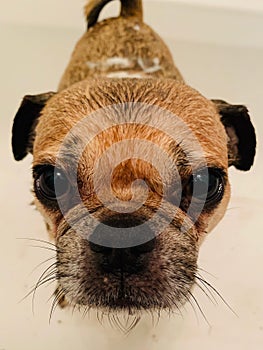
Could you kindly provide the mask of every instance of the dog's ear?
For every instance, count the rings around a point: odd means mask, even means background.
[[[40,114],[47,101],[56,93],[52,92],[42,94],[36,95],[28,95],[24,97],[22,102],[15,116],[13,124],[12,133],[12,148],[14,157],[17,161],[21,160],[30,152],[32,153],[34,137],[34,131]]]
[[[231,105],[224,101],[220,100],[212,100],[214,103],[218,112],[221,116],[221,120],[225,128],[226,132],[228,136],[228,150],[229,166],[234,165],[237,169],[246,171],[250,169],[253,164],[256,150],[256,139],[255,130],[250,120],[250,116],[246,107],[242,105]]]

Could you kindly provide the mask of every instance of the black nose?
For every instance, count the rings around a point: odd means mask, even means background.
[[[143,254],[151,252],[154,248],[156,239],[154,233],[147,224],[145,219],[140,218],[136,218],[130,215],[121,214],[104,221],[97,226],[93,233],[89,238],[90,249],[94,252],[98,253],[103,256],[103,268],[108,271],[119,270],[131,272],[138,271],[142,266],[142,261],[141,257]]]

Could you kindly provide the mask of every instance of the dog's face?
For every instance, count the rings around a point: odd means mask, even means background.
[[[57,247],[57,279],[60,292],[69,303],[82,305],[110,311],[125,310],[131,314],[137,311],[148,310],[173,309],[181,306],[190,296],[196,277],[199,246],[205,236],[223,217],[230,197],[230,188],[228,180],[228,166],[233,165],[242,170],[248,170],[252,165],[255,153],[255,133],[245,107],[230,105],[222,101],[210,101],[188,86],[171,81],[124,79],[122,81],[114,80],[83,81],[57,94],[47,94],[25,98],[16,116],[13,129],[13,149],[16,160],[22,159],[28,151],[33,153],[33,169],[35,204],[44,217]]]

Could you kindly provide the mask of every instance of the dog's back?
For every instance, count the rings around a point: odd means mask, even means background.
[[[162,40],[150,27],[143,23],[142,0],[121,0],[121,11],[119,17],[107,19],[101,22],[97,23],[99,15],[104,6],[112,0],[92,0],[86,5],[85,9],[88,25],[87,31],[79,41],[76,46],[68,66],[62,78],[59,87],[60,91],[79,81],[89,78],[101,77],[116,78],[171,78],[183,82],[183,78],[175,66],[170,51]]]

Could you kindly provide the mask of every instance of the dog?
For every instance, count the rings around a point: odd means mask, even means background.
[[[77,44],[56,92],[25,96],[14,119],[12,134],[12,145],[14,157],[18,162],[31,152],[33,156],[34,203],[44,218],[50,236],[57,248],[57,259],[55,277],[57,281],[56,299],[62,306],[69,305],[95,309],[110,313],[125,312],[129,315],[139,315],[146,311],[155,312],[177,310],[189,299],[197,279],[197,262],[200,245],[206,236],[224,216],[230,197],[230,187],[227,170],[231,166],[247,172],[253,164],[256,146],[256,136],[247,108],[242,105],[233,105],[221,100],[209,100],[185,83],[183,78],[173,61],[170,51],[160,37],[143,22],[142,0],[121,0],[121,11],[119,16],[98,22],[100,12],[110,0],[91,0],[85,7],[88,27],[86,32]]]

